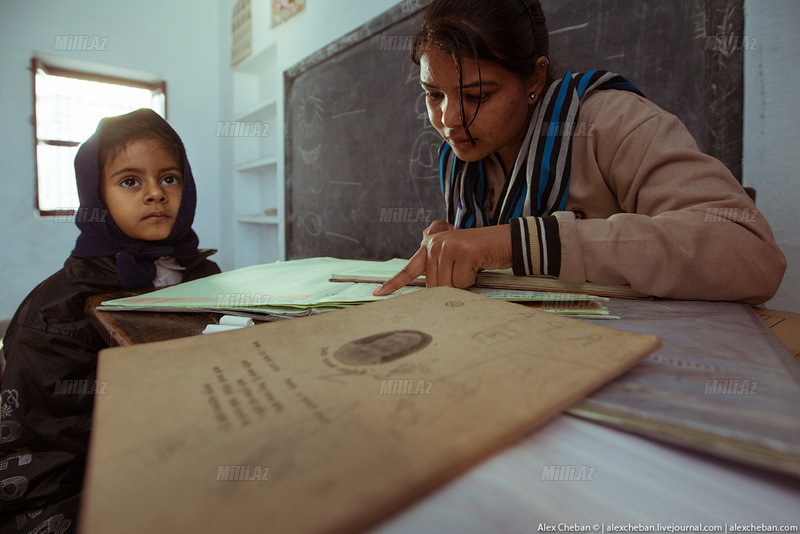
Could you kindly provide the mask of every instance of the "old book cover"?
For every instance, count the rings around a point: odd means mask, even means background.
[[[613,324],[615,328],[656,335],[663,341],[660,349],[619,380],[570,408],[570,413],[652,438],[800,478],[800,364],[772,333],[749,305],[739,303],[665,300],[639,301],[618,299],[610,303],[610,312],[621,318]]]
[[[380,521],[521,437],[630,367],[660,345],[658,337],[621,331],[450,288],[434,288],[329,314],[268,324],[217,334],[104,350],[99,357],[98,378],[106,392],[96,397],[92,442],[80,523],[83,533],[356,532]]]

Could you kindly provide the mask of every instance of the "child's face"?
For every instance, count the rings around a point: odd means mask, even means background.
[[[182,171],[174,155],[163,147],[158,141],[145,139],[133,141],[116,156],[108,159],[102,169],[100,187],[100,193],[115,223],[126,235],[134,239],[153,241],[164,239],[168,237],[173,226],[180,206],[182,194]]]

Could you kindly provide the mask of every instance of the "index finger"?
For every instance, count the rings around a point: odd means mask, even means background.
[[[425,273],[427,258],[427,251],[423,246],[415,253],[409,261],[397,274],[373,291],[373,296],[383,296],[388,295],[400,288],[407,285],[421,275]]]

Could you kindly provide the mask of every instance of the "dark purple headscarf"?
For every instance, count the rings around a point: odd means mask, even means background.
[[[178,213],[170,234],[166,239],[157,241],[140,240],[129,237],[116,225],[100,195],[100,181],[101,173],[98,155],[101,138],[110,121],[118,122],[128,119],[144,119],[155,123],[157,127],[169,131],[179,140],[178,136],[167,122],[151,109],[141,109],[122,116],[102,119],[95,132],[79,149],[75,159],[75,169],[80,205],[76,218],[76,224],[80,230],[73,253],[88,256],[117,256],[116,266],[119,283],[126,288],[151,287],[156,274],[154,260],[162,256],[173,256],[179,261],[193,258],[198,252],[198,238],[192,227],[196,204],[196,188],[183,144],[179,143],[183,164],[182,198]],[[134,137],[129,140],[160,138],[158,134],[150,136],[145,134]],[[104,217],[85,217],[85,214],[109,214]]]

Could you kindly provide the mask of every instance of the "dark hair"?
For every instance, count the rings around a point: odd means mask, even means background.
[[[427,9],[422,22],[412,42],[411,60],[418,65],[424,51],[434,47],[453,56],[459,73],[459,90],[461,101],[461,120],[468,136],[472,140],[468,127],[477,115],[480,105],[480,99],[472,117],[469,121],[464,117],[462,63],[463,56],[478,61],[478,73],[480,82],[480,60],[491,61],[525,79],[536,70],[536,59],[549,55],[549,39],[545,17],[538,0],[434,0]],[[547,66],[547,84],[553,80],[551,67]]]
[[[176,132],[154,110],[143,108],[123,115],[103,118],[100,122],[98,129],[101,133],[98,148],[98,165],[101,171],[106,162],[115,157],[127,147],[131,142],[141,140],[153,140],[159,142],[163,148],[173,153],[180,168],[184,168],[184,147],[182,141]]]

